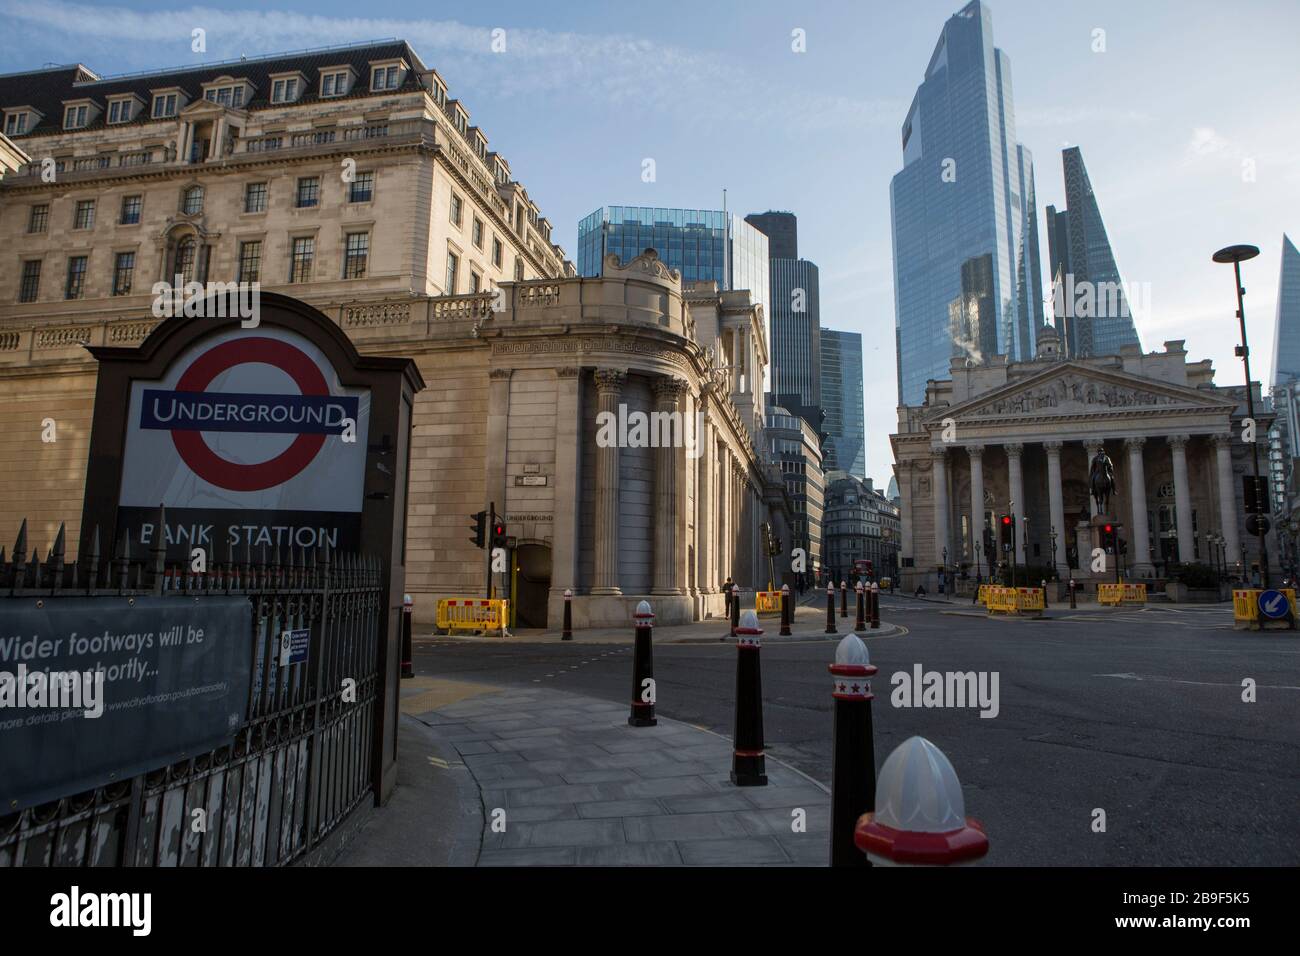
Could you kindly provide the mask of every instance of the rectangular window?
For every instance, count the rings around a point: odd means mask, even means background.
[[[67,278],[65,288],[65,299],[71,300],[82,298],[84,293],[84,281],[87,265],[87,256],[75,256],[69,258],[68,263]]]
[[[5,126],[5,134],[11,136],[24,134],[26,128],[27,116],[26,111],[21,113],[11,114],[6,117]]]
[[[40,204],[31,206],[28,230],[29,233],[44,233],[47,228],[49,207],[48,204]]]
[[[369,233],[350,233],[346,235],[344,270],[343,279],[365,278],[368,259]]]
[[[374,172],[370,171],[356,173],[349,190],[349,202],[367,202],[372,200],[373,196]]]
[[[152,114],[153,118],[166,118],[174,116],[176,112],[176,94],[159,95],[155,97],[154,101]]]
[[[115,296],[128,295],[131,291],[135,260],[135,252],[119,252],[115,258],[115,262],[112,294]]]
[[[398,82],[398,66],[393,66],[375,68],[372,73],[372,91],[396,89]]]
[[[139,224],[141,217],[143,196],[139,195],[129,195],[123,197],[120,218],[120,224],[125,225]]]
[[[95,200],[81,200],[76,203],[74,219],[74,229],[89,229],[93,227],[94,220]]]
[[[483,246],[483,236],[484,228],[482,220],[475,217],[473,221],[472,230],[472,239],[475,246],[481,249]]]
[[[220,105],[230,105],[233,91],[231,87],[226,87],[217,90],[216,102]]]
[[[298,179],[297,186],[296,205],[299,209],[318,206],[320,181],[319,177],[307,177]]]
[[[242,107],[244,100],[244,95],[245,89],[242,85],[237,87],[233,88],[232,99],[232,106],[237,107]]]
[[[216,93],[217,91],[213,89],[208,89],[205,94],[205,99],[211,102],[216,102]]]
[[[246,187],[244,209],[245,213],[258,213],[266,211],[268,195],[268,183],[249,183]]]
[[[38,295],[42,261],[38,260],[28,260],[23,262],[23,266],[20,290],[19,301],[24,303],[35,302]]]
[[[478,272],[471,270],[470,287],[469,292],[474,295],[480,291],[482,281],[481,276]]]
[[[456,193],[452,192],[450,203],[450,221],[458,227],[462,224],[462,220],[463,206],[462,201]]]
[[[449,295],[455,295],[458,275],[459,259],[457,255],[449,251],[447,261],[446,277],[444,294]]]
[[[261,241],[247,241],[240,243],[238,281],[248,283],[260,281]]]
[[[492,245],[492,260],[494,265],[499,268],[502,266],[503,258],[503,245],[500,239],[494,237]]]
[[[322,95],[326,97],[335,96],[343,96],[347,91],[347,72],[339,72],[324,75],[323,80],[323,84]]]
[[[514,276],[516,281],[524,281],[524,263],[522,257],[517,256],[514,265]]]
[[[290,279],[291,284],[310,281],[314,256],[314,237],[301,237],[293,239],[293,246]]]
[[[87,111],[87,107],[83,105],[79,106],[66,107],[65,114],[64,129],[77,129],[86,126]]]
[[[127,100],[121,100],[110,103],[109,120],[109,124],[125,123],[131,119],[131,101]]]

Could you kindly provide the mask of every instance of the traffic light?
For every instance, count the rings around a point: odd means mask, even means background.
[[[1014,549],[1015,535],[1015,519],[1014,515],[1008,514],[1003,514],[1000,519],[1000,538],[1001,536],[1004,551],[1010,551]]]
[[[506,524],[502,519],[497,519],[492,526],[492,548],[504,548],[507,544],[507,529]]]
[[[1115,543],[1115,530],[1113,524],[1107,523],[1102,526],[1101,545],[1103,549],[1107,553],[1114,553]]]
[[[470,528],[474,535],[469,539],[479,548],[484,548],[485,544],[485,537],[487,518],[487,511],[483,510],[469,516],[473,523]]]

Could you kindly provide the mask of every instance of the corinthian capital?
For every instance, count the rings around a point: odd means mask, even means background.
[[[599,394],[619,394],[626,380],[626,372],[622,370],[601,368],[594,373],[595,383]]]

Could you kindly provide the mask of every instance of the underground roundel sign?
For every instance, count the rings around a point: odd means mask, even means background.
[[[202,339],[179,357],[160,380],[133,382],[120,505],[152,508],[162,501],[171,509],[241,508],[267,512],[359,512],[361,508],[369,403],[367,390],[343,388],[331,363],[317,347],[298,333],[265,325],[256,330],[232,330]]]

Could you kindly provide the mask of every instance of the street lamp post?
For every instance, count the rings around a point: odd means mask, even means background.
[[[1057,532],[1053,524],[1050,528],[1051,551],[1053,570],[1057,570],[1055,565],[1057,541]]]
[[[1237,312],[1242,343],[1235,351],[1243,360],[1244,366],[1248,417],[1254,421],[1253,396],[1249,359],[1249,352],[1244,314],[1244,298],[1245,290],[1241,280],[1240,263],[1258,256],[1260,250],[1253,245],[1239,244],[1220,249],[1212,257],[1216,263],[1233,263],[1238,307]],[[1265,537],[1267,530],[1266,518],[1256,514],[1261,571],[1261,583],[1264,588],[1270,587],[1268,561]],[[1258,441],[1252,441],[1251,445],[1254,479],[1258,487],[1259,480]],[[1245,569],[1245,559],[1243,546],[1243,573]]]

